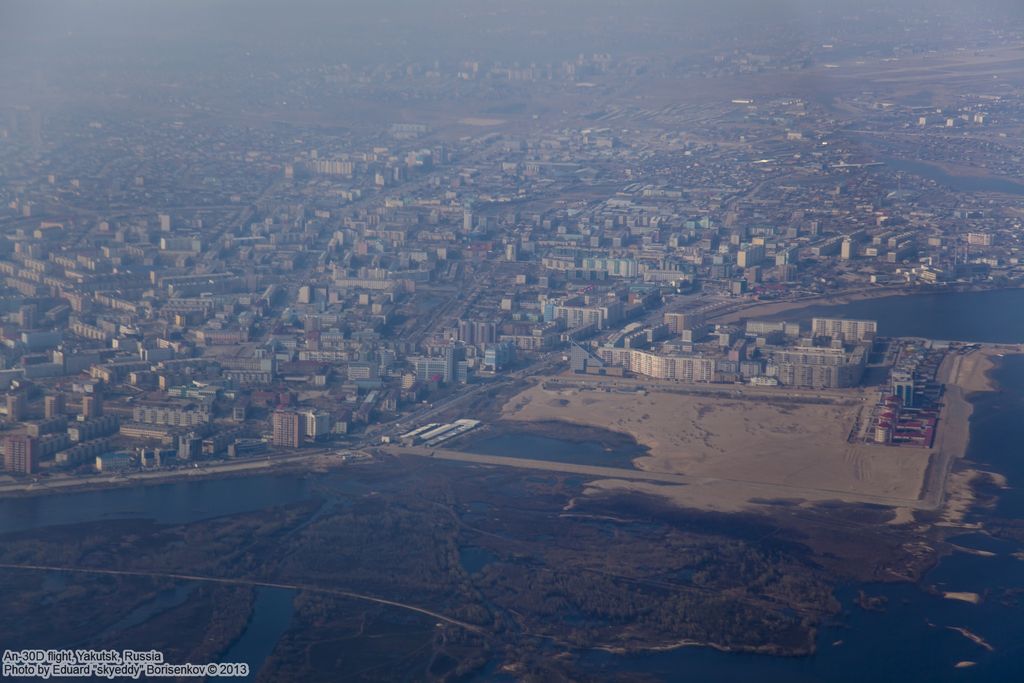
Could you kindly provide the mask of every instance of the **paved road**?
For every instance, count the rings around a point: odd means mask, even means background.
[[[158,470],[92,475],[87,476],[69,475],[38,479],[31,482],[17,481],[0,484],[0,493],[20,492],[37,493],[79,488],[118,486],[133,484],[170,482],[179,479],[243,472],[255,473],[283,465],[329,457],[333,453],[343,454],[356,452],[349,449],[329,449],[303,450],[291,454],[236,460],[202,461],[197,468],[185,467],[173,470]]]
[[[422,407],[414,412],[405,414],[386,422],[380,422],[367,429],[366,438],[357,443],[359,448],[368,446],[381,435],[397,436],[414,428],[428,423],[434,418],[460,405],[476,399],[486,393],[506,386],[511,382],[548,371],[561,362],[562,351],[548,352],[528,367],[498,377],[492,381],[462,388],[457,392],[426,407]],[[396,427],[399,423],[403,427]]]

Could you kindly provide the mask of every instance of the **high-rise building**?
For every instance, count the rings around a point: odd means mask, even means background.
[[[493,344],[497,339],[497,323],[493,322],[477,322],[475,328],[476,344],[480,345],[487,344]]]
[[[446,384],[459,383],[466,383],[468,379],[468,364],[466,360],[466,351],[464,346],[453,344],[444,349],[443,355],[439,357],[422,356],[409,359],[414,364],[416,379],[420,381],[429,381],[438,380]]]
[[[897,371],[893,371],[891,378],[891,387],[893,395],[899,399],[901,407],[910,408],[915,407],[915,383],[912,373]]]
[[[457,324],[457,338],[462,341],[468,344],[475,344],[475,328],[472,321],[466,320],[459,320]]]
[[[638,349],[607,347],[599,347],[594,354],[607,366],[621,367],[626,371],[658,379],[676,380],[683,382],[711,382],[715,379],[715,358],[696,355],[663,354]],[[584,369],[591,364],[588,360]]]
[[[773,348],[766,352],[769,361],[766,370],[768,375],[778,378],[780,385],[817,388],[839,388],[856,386],[862,378],[867,358],[867,346],[860,345],[848,352],[841,348],[830,348],[799,346],[795,347]]]
[[[749,337],[768,336],[768,335],[779,334],[789,337],[798,337],[800,334],[800,328],[799,323],[794,322],[763,320],[753,319],[745,322],[745,335]]]
[[[29,474],[34,471],[35,441],[31,436],[20,434],[9,435],[4,438],[4,469],[8,471]]]
[[[97,418],[103,416],[103,404],[101,396],[84,396],[82,400],[82,409],[81,414],[83,419],[88,420]]]
[[[573,372],[580,373],[599,370],[605,366],[605,362],[593,353],[574,341],[570,341],[570,367]]]
[[[757,265],[763,261],[765,256],[765,248],[761,245],[748,244],[741,247],[737,253],[737,266],[741,268],[746,268]]]
[[[444,349],[444,369],[443,380],[446,384],[450,384],[458,379],[457,374],[459,361],[465,361],[465,347],[453,344]]]
[[[36,322],[36,307],[33,303],[32,304],[24,305],[19,308],[19,321],[20,327],[24,330],[30,330],[35,328]]]
[[[327,437],[331,430],[333,420],[329,413],[322,411],[308,410],[302,416],[305,429],[305,436],[314,440],[321,440]]]
[[[840,258],[843,260],[848,260],[852,259],[853,255],[853,242],[849,238],[845,238],[841,244]]]
[[[828,337],[839,340],[860,342],[873,340],[877,333],[877,321],[871,320],[863,320],[828,318],[812,318],[812,336],[817,337]]]
[[[202,441],[194,432],[190,432],[182,435],[178,438],[178,445],[177,458],[181,460],[190,460],[198,457],[202,452]]]
[[[586,297],[577,296],[560,301],[549,301],[543,306],[545,321],[562,320],[566,328],[571,329],[588,325],[593,325],[598,329],[604,329],[622,319],[624,307],[621,301],[600,301]]]
[[[515,357],[515,345],[509,342],[500,342],[502,343],[488,345],[485,349],[483,364],[484,368],[496,372],[502,369],[510,363]]]
[[[17,422],[23,419],[26,408],[26,398],[24,392],[16,392],[6,395],[6,402],[7,418],[8,422]]]
[[[44,415],[46,419],[49,419],[63,415],[65,411],[65,398],[63,394],[56,394],[52,395],[48,395],[44,397]]]
[[[446,370],[446,363],[444,357],[435,357],[421,356],[410,359],[415,367],[415,376],[417,380],[426,382],[431,381],[443,381]]]
[[[276,410],[272,416],[272,444],[279,447],[294,448],[300,448],[302,437],[302,419],[299,413],[283,410]]]
[[[495,342],[497,335],[497,324],[493,322],[464,320],[459,320],[457,326],[457,336],[458,340],[471,345],[482,345],[491,344]]]
[[[694,329],[695,326],[702,324],[702,320],[699,315],[692,313],[667,312],[663,316],[663,321],[668,327],[670,332],[674,334],[680,334],[687,329]]]

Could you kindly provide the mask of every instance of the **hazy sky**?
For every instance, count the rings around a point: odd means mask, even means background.
[[[1024,0],[1011,0],[684,0],[0,0],[0,71],[8,77],[35,69],[37,79],[63,68],[102,63],[104,70],[172,69],[186,76],[191,69],[273,68],[282,70],[338,63],[362,64],[474,59],[542,63],[572,59],[577,53],[609,52],[616,56],[742,50],[761,51],[820,42],[856,44],[857,49],[884,50],[899,40],[925,46],[932,40],[972,42],[989,30],[1019,27],[1024,18]]]
[[[297,42],[329,45],[340,54],[386,54],[389,47],[401,55],[428,54],[452,45],[469,50],[507,52],[520,48],[522,59],[530,59],[530,49],[560,44],[573,49],[591,40],[598,50],[602,45],[627,44],[657,30],[662,40],[669,40],[674,30],[689,36],[694,28],[707,27],[705,38],[711,44],[731,27],[757,26],[769,22],[802,25],[812,30],[853,14],[863,20],[883,22],[902,13],[928,18],[938,26],[958,11],[957,17],[1024,17],[1024,3],[1019,0],[983,0],[979,2],[952,2],[948,0],[589,0],[205,0],[0,0],[0,33],[5,39],[4,55],[42,49],[59,50],[89,45],[98,51],[112,46],[134,48],[142,53],[190,46],[200,42],[249,46],[256,50]],[[603,25],[615,29],[598,36],[596,30]]]

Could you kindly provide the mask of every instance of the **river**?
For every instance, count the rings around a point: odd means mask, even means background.
[[[813,681],[958,681],[981,682],[1018,680],[1024,655],[1024,611],[1017,602],[1024,596],[1024,562],[1013,555],[1023,550],[1019,544],[974,533],[956,539],[960,545],[994,552],[992,557],[956,553],[940,562],[918,585],[894,584],[843,587],[838,595],[844,606],[843,615],[819,631],[817,653],[811,657],[789,658],[723,653],[704,648],[688,648],[654,655],[618,656],[605,653],[581,653],[580,664],[589,673],[626,675],[643,672],[668,680],[759,681],[763,683]],[[216,480],[182,481],[162,485],[0,500],[0,532],[43,528],[67,523],[135,518],[170,524],[200,520],[304,500],[312,496],[309,481],[300,475],[280,474]],[[1024,290],[999,291],[889,297],[822,309],[826,314],[878,319],[883,335],[1024,343]],[[1007,356],[994,373],[1002,391],[971,396],[975,405],[968,458],[1007,477],[1012,488],[1000,492],[996,510],[972,512],[973,521],[992,523],[995,519],[1024,520],[1024,461],[1018,448],[1024,439],[1024,356]],[[290,591],[260,591],[248,629],[227,653],[259,668],[292,618]],[[888,599],[882,611],[867,611],[854,605],[858,589]],[[978,605],[941,598],[935,591],[971,591],[983,595]],[[967,629],[992,646],[991,652],[954,629]],[[159,599],[172,605],[183,597],[174,591]],[[974,662],[969,668],[954,668],[958,662]],[[486,556],[474,560],[486,564]]]
[[[82,492],[10,498],[0,498],[0,534],[70,524],[118,519],[146,519],[162,524],[180,524],[302,501],[310,497],[310,483],[299,474],[178,481],[156,485],[123,487]]]
[[[843,587],[838,594],[845,610],[839,619],[819,631],[815,656],[790,658],[724,653],[702,648],[688,648],[660,654],[621,657],[600,653],[585,653],[582,662],[591,673],[644,672],[666,680],[758,681],[762,683],[930,681],[998,682],[1020,680],[1024,657],[1024,610],[1020,609],[1024,588],[1024,560],[1015,557],[1024,550],[1020,543],[994,539],[979,532],[955,538],[958,545],[993,552],[993,557],[958,552],[942,560],[917,584],[884,584]],[[779,318],[804,319],[816,315],[876,319],[882,335],[1024,344],[1024,289],[1003,290],[899,296],[789,311]],[[969,396],[975,408],[971,421],[967,458],[981,467],[1007,476],[1010,488],[999,491],[997,509],[972,511],[967,522],[1024,521],[1024,463],[1019,446],[1024,439],[1024,354],[1004,357],[993,373],[1001,391]],[[854,603],[859,590],[888,599],[882,611],[866,611]],[[977,592],[984,597],[979,605],[942,598],[935,591]],[[994,648],[990,651],[953,629],[967,629]],[[968,668],[954,668],[958,662],[973,662]]]
[[[994,552],[992,558],[958,552],[944,559],[917,584],[874,584],[843,587],[837,594],[845,609],[839,619],[819,631],[815,656],[792,658],[723,653],[700,647],[650,655],[618,657],[601,653],[584,654],[582,662],[591,674],[641,672],[665,679],[726,682],[795,683],[826,681],[837,683],[929,681],[935,683],[958,681],[984,683],[1020,680],[1024,651],[1024,611],[1018,601],[1024,593],[1024,562],[1013,555],[1024,547],[977,533],[955,538],[958,545]],[[968,458],[1003,474],[1017,487],[1001,493],[998,508],[992,512],[974,512],[969,521],[986,522],[998,516],[1016,520],[1024,519],[1024,491],[1018,486],[1024,479],[1024,460],[1012,445],[1022,443],[1024,433],[1024,356],[1005,357],[995,376],[1003,390],[998,393],[972,396],[976,409],[972,422]],[[868,611],[856,606],[857,591],[888,599],[881,611]],[[984,597],[978,605],[943,598],[934,591],[977,592]],[[965,637],[957,628],[964,628],[982,638],[995,649],[990,651]],[[954,668],[958,662],[974,662],[969,668]]]
[[[885,160],[886,165],[896,170],[919,176],[936,182],[958,192],[976,193],[981,192],[990,192],[1006,194],[1024,195],[1024,184],[1007,177],[986,175],[981,176],[963,175],[957,175],[949,173],[939,166],[934,164],[915,160],[889,158]]]
[[[877,319],[880,336],[913,336],[934,339],[979,342],[1016,343],[1024,340],[1024,288],[980,291],[926,293],[861,300],[838,305],[814,305],[773,314],[771,319],[788,320],[809,320],[812,316]]]
[[[154,485],[117,488],[52,495],[0,499],[0,533],[29,530],[62,525],[123,519],[149,520],[168,525],[188,523],[302,501],[311,498],[310,481],[298,473],[231,478],[183,481]],[[252,680],[291,621],[293,590],[260,587],[256,592],[253,611],[244,631],[231,647],[218,659],[222,662],[244,662],[250,665],[251,675],[247,678],[232,678],[227,680]],[[102,631],[104,635],[130,632],[131,628],[183,603],[195,588],[195,584],[183,583],[154,597]],[[52,573],[45,580],[62,584],[68,580],[66,574]],[[82,643],[68,643],[69,648]]]

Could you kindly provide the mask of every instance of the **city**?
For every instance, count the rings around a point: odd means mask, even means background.
[[[502,119],[459,121],[457,137],[422,124],[392,124],[365,139],[286,140],[256,128],[240,149],[199,121],[176,120],[144,133],[95,119],[44,121],[40,111],[9,110],[1,130],[8,156],[4,252],[7,433],[31,444],[31,473],[174,466],[211,459],[252,457],[312,444],[362,447],[380,423],[414,420],[421,404],[479,382],[496,382],[554,352],[571,355],[573,371],[630,372],[659,379],[830,387],[858,385],[865,354],[850,346],[822,347],[817,340],[846,338],[748,320],[745,326],[728,324],[729,315],[768,302],[785,304],[933,289],[1008,286],[1022,279],[1016,195],[977,192],[949,194],[869,148],[849,144],[850,129],[871,129],[893,155],[903,145],[945,145],[943,163],[957,163],[956,146],[974,139],[1008,146],[1021,118],[1013,96],[997,89],[942,109],[935,124],[918,109],[858,95],[843,103],[850,120],[836,121],[833,110],[794,98],[725,100],[693,129],[692,112],[661,111],[638,130],[533,124],[528,131]],[[560,65],[562,71],[615,80],[615,61],[598,56]],[[160,166],[146,156],[125,159],[112,151],[142,145],[162,150]],[[43,149],[43,132],[61,136],[62,162]],[[493,71],[451,73],[448,79],[511,79]],[[182,142],[214,136],[222,138],[209,149]],[[986,146],[971,145],[969,155],[984,164]],[[668,133],[685,116],[687,133]]]
[[[81,581],[124,583],[143,604],[150,579],[164,588],[211,581],[225,621],[173,655],[223,662],[262,598],[288,590],[288,610],[260,680],[324,680],[341,665],[316,644],[317,624],[348,633],[326,605],[337,599],[373,604],[370,632],[413,633],[408,648],[360,654],[360,635],[338,648],[382,680],[625,680],[648,665],[599,662],[592,652],[631,656],[699,645],[721,652],[820,656],[827,626],[876,594],[840,597],[844,586],[920,581],[973,530],[1019,540],[1012,523],[979,520],[1008,477],[976,452],[978,416],[1024,344],[1024,335],[991,333],[1004,315],[1014,331],[1024,279],[1024,23],[1014,7],[983,13],[945,1],[936,15],[923,3],[807,10],[800,19],[747,7],[742,21],[723,8],[596,8],[529,2],[516,11],[453,0],[453,15],[339,8],[330,27],[262,3],[244,17],[223,8],[77,9],[49,26],[19,2],[8,52],[39,60],[0,64],[0,425],[0,498],[17,504],[133,495],[142,507],[174,487],[204,487],[226,501],[257,480],[277,482],[244,506],[144,527],[154,515],[140,512],[93,533],[63,530],[67,553],[15,525],[0,572],[95,572]],[[929,594],[975,605],[989,594],[934,581]],[[962,619],[951,626],[971,648],[988,642]],[[121,630],[96,639],[142,650],[168,642],[120,642]],[[95,610],[116,625],[114,608],[74,603],[72,615]],[[943,669],[975,667],[984,653],[960,656]],[[601,564],[592,553],[610,539],[621,545]],[[235,20],[245,29],[218,40],[214,33]],[[12,597],[27,606],[39,583]]]

